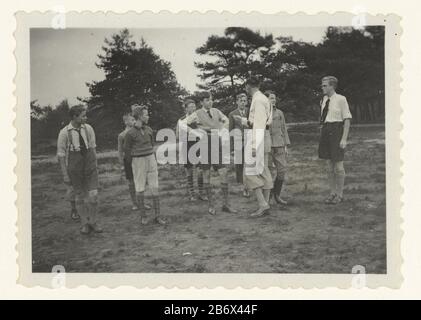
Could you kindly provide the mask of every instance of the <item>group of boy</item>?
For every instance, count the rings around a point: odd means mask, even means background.
[[[259,80],[252,77],[246,82],[245,93],[239,93],[236,97],[237,108],[227,116],[213,106],[212,94],[203,91],[198,98],[200,108],[196,109],[196,101],[189,99],[184,100],[185,115],[177,122],[177,138],[181,132],[186,133],[189,138],[184,146],[187,157],[184,165],[186,174],[189,198],[192,202],[198,199],[208,202],[208,214],[216,215],[215,201],[210,181],[212,168],[217,171],[220,179],[223,198],[222,211],[235,214],[239,211],[230,205],[228,175],[229,159],[224,161],[224,141],[219,135],[220,131],[238,129],[232,138],[238,142],[230,144],[242,155],[241,162],[235,162],[236,181],[243,185],[243,197],[249,197],[252,191],[256,196],[258,207],[250,216],[255,217],[262,216],[270,210],[272,198],[280,205],[288,205],[280,196],[285,180],[290,142],[284,114],[277,106],[277,95],[272,91],[261,92]],[[92,127],[86,123],[86,109],[82,106],[75,106],[70,109],[71,122],[60,131],[58,139],[58,157],[65,183],[69,185],[73,191],[72,201],[72,218],[81,220],[81,234],[103,232],[96,218],[98,202],[98,180],[95,133]],[[134,210],[139,211],[140,221],[143,225],[149,222],[148,216],[145,211],[150,208],[144,201],[146,184],[152,196],[154,219],[161,226],[167,223],[160,215],[160,202],[158,188],[158,167],[154,147],[154,137],[152,129],[148,126],[149,112],[147,106],[133,105],[131,113],[124,116],[125,129],[118,137],[118,149],[121,168],[127,179]],[[337,204],[343,201],[343,190],[345,175],[343,160],[349,132],[351,115],[346,98],[336,93],[338,82],[337,78],[329,76],[323,78],[321,86],[324,96],[320,104],[320,115],[321,133],[319,147],[319,158],[327,160],[327,174],[329,182],[330,194],[324,201],[328,204]],[[199,164],[190,160],[191,150],[198,141],[204,138],[207,142],[207,152],[198,155]],[[197,193],[194,185],[194,172],[197,176]],[[250,109],[247,108],[248,100],[247,94],[251,99]],[[220,140],[216,149],[212,142],[216,140]],[[250,159],[247,150],[251,150],[252,162]],[[218,159],[216,163],[212,160],[216,155]]]

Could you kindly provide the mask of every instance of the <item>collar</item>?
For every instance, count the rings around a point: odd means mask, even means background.
[[[85,128],[85,124],[81,124],[80,128],[79,129],[74,127],[71,122],[70,122],[67,127],[67,129],[68,131],[73,130],[78,130],[83,128],[84,130]]]
[[[330,96],[326,95],[327,99],[331,99],[337,95],[336,91],[332,96],[328,97]]]

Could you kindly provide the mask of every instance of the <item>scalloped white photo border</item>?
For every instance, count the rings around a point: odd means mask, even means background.
[[[370,274],[365,275],[366,287],[371,288],[385,287],[398,289],[402,282],[401,269],[402,261],[400,246],[403,233],[400,226],[402,221],[400,216],[402,188],[400,183],[401,175],[400,169],[401,165],[400,153],[401,145],[400,134],[401,128],[400,117],[402,110],[400,104],[401,62],[400,39],[402,32],[398,15],[364,15],[364,20],[367,25],[385,25],[385,65],[386,117],[385,121],[386,141],[386,200],[387,274],[382,275]],[[52,11],[44,13],[36,12],[27,13],[19,11],[16,15],[17,23],[15,32],[16,46],[15,54],[17,66],[15,95],[17,99],[15,127],[17,130],[16,145],[17,164],[15,170],[17,177],[16,189],[18,214],[17,229],[17,246],[19,273],[18,283],[27,287],[41,286],[47,288],[53,288],[57,274],[32,273],[31,240],[31,182],[29,108],[30,100],[29,29],[33,27],[50,27],[57,13]],[[122,14],[97,12],[93,13],[85,11],[81,13],[71,12],[65,13],[66,28],[195,28],[236,26],[259,27],[286,27],[347,26],[355,23],[355,14],[340,12],[332,14],[322,13],[311,15],[303,13],[291,14],[281,13],[277,14],[243,13],[232,14],[227,12],[219,13],[213,11],[204,13],[182,11],[176,14],[167,12],[155,13],[149,12],[137,13],[132,11]],[[333,287],[346,289],[352,287],[357,275],[351,274],[221,274],[146,273],[132,274],[108,273],[67,273],[65,277],[66,288],[74,288],[79,286],[115,288],[121,286],[132,286],[138,288],[155,288],[159,287],[172,288],[214,288],[218,287],[231,288],[267,288],[271,287],[290,288],[322,288]]]

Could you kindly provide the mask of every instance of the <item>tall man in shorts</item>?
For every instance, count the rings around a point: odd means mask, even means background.
[[[210,181],[211,174],[210,171],[211,167],[218,172],[221,182],[221,186],[223,197],[222,211],[230,213],[237,213],[237,211],[229,205],[229,192],[227,175],[228,171],[227,165],[222,163],[224,155],[222,154],[223,146],[224,141],[219,137],[218,132],[224,128],[228,131],[229,119],[219,110],[212,107],[213,105],[212,95],[208,92],[201,92],[199,96],[199,100],[201,107],[186,118],[186,123],[188,126],[197,125],[198,128],[206,132],[206,137],[208,144],[208,154],[206,158],[202,153],[200,156],[200,167],[203,171],[204,189],[206,191],[208,199],[208,213],[212,215],[216,215],[216,211]],[[212,154],[217,155],[219,159],[219,163],[212,163]],[[212,144],[212,140],[219,140],[219,146],[217,147]],[[227,156],[229,157],[229,148]]]
[[[271,152],[269,160],[269,167],[272,172],[272,177],[274,179],[274,185],[272,192],[273,197],[278,204],[285,205],[288,203],[281,198],[281,192],[284,184],[287,168],[287,163],[288,149],[290,142],[284,114],[280,109],[276,107],[277,103],[277,99],[276,94],[272,91],[266,91],[265,94],[268,98],[273,108],[272,123],[270,127],[271,141]]]
[[[96,143],[95,134],[93,128],[87,123],[86,108],[81,105],[70,107],[69,113],[71,120],[69,124],[60,131],[57,144],[57,153],[63,177],[64,182],[71,185],[75,194],[76,209],[81,217],[81,234],[87,234],[91,232],[100,233],[104,230],[99,226],[97,219],[98,193],[98,177],[96,153]]]
[[[347,145],[347,141],[350,127],[350,122],[352,118],[346,98],[341,95],[336,93],[336,89],[338,84],[338,79],[333,76],[327,76],[322,79],[321,86],[324,96],[321,102],[321,115],[320,120],[321,126],[321,134],[318,153],[320,159],[326,160],[327,164],[327,174],[329,182],[330,194],[324,202],[328,204],[337,204],[343,202],[343,192],[345,177],[345,172],[343,162],[345,149]]]
[[[196,201],[196,196],[201,200],[207,201],[208,199],[204,193],[203,186],[203,173],[201,169],[190,161],[188,155],[191,148],[196,142],[190,138],[189,140],[189,135],[195,135],[192,129],[186,125],[186,118],[196,111],[196,102],[192,99],[186,99],[183,104],[185,111],[185,115],[178,120],[176,130],[176,136],[179,142],[180,148],[180,153],[182,157],[187,156],[184,162],[184,166],[186,174],[188,189],[188,193],[190,201]],[[195,170],[197,175],[197,179],[198,193],[195,192],[194,181],[194,174]]]
[[[247,117],[247,105],[248,101],[246,93],[243,92],[236,95],[236,102],[237,108],[229,113],[229,130],[231,134],[234,129],[232,148],[234,150],[234,154],[239,153],[241,154],[241,163],[235,163],[236,182],[243,185],[243,196],[248,197],[250,196],[249,192],[247,188],[244,184],[243,178],[244,170],[244,130],[245,128],[241,122],[242,121],[236,121],[234,117],[237,116],[243,117]],[[238,150],[235,148],[239,148]]]
[[[253,217],[259,217],[267,213],[270,208],[269,202],[271,190],[274,186],[268,164],[271,148],[271,139],[269,130],[272,120],[272,107],[267,97],[259,90],[260,82],[257,78],[252,77],[246,81],[246,90],[248,94],[252,99],[250,110],[248,118],[240,117],[242,123],[252,129],[251,136],[246,134],[245,162],[244,179],[245,183],[249,190],[254,190],[258,204],[258,209],[250,215]],[[251,156],[256,160],[252,163],[250,157],[249,150],[251,150]]]
[[[152,129],[147,125],[149,120],[149,113],[146,106],[139,106],[133,109],[133,115],[136,120],[134,125],[126,134],[124,141],[124,145],[125,155],[132,165],[133,174],[139,212],[141,219],[141,224],[146,225],[148,221],[145,211],[144,200],[144,194],[147,183],[149,186],[153,201],[153,207],[155,215],[155,220],[158,224],[165,225],[166,221],[160,216],[160,204],[158,184],[158,167],[154,150],[154,137]]]

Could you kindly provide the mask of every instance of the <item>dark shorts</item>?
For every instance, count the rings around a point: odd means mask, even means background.
[[[124,159],[124,166],[125,176],[127,180],[132,181],[133,181],[133,172],[132,167],[131,160]]]
[[[210,170],[211,167],[216,171],[222,168],[224,165],[222,162],[222,148],[221,139],[219,142],[219,146],[218,150],[213,150],[211,140],[211,135],[208,135],[208,151],[207,158],[205,158],[205,155],[201,155],[199,165],[202,170]],[[218,158],[217,163],[212,163],[212,154],[214,153],[217,152],[218,154]]]
[[[187,155],[187,158],[186,160],[185,158],[186,164],[185,162],[184,167],[188,169],[191,168],[197,164],[195,164],[191,163],[188,157]],[[197,142],[195,141],[187,141],[187,152],[186,154],[188,155],[189,153],[190,148]]]
[[[340,142],[342,138],[343,132],[343,122],[334,122],[330,123],[325,123],[321,130],[321,134],[318,152],[320,159],[330,160],[335,162],[344,161],[344,149],[340,148]]]
[[[92,149],[88,149],[87,153],[83,155],[79,152],[69,152],[68,163],[67,169],[71,184],[76,195],[86,195],[89,191],[98,190],[98,176],[96,155]]]

